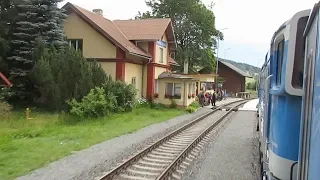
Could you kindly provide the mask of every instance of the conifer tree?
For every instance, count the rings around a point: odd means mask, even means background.
[[[66,16],[61,9],[59,9],[57,5],[61,0],[21,0],[17,1],[14,1],[14,8],[17,12],[14,19],[13,23],[11,24],[10,43],[11,50],[8,56],[8,61],[10,73],[14,78],[15,90],[19,96],[29,97],[33,87],[32,82],[29,81],[27,76],[32,70],[36,61],[39,60],[39,56],[35,56],[33,52],[35,49],[37,39],[40,39],[45,46],[53,46],[57,49],[63,49],[67,43],[65,40],[62,25],[63,21]]]

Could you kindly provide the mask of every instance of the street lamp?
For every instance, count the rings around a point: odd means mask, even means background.
[[[232,48],[227,48],[226,50],[225,48],[224,55],[224,59],[226,59],[226,52]]]
[[[219,53],[219,48],[220,34],[221,31],[228,29],[229,28],[225,28],[218,30],[217,47],[217,51],[216,66],[216,73],[215,84],[215,88],[217,91],[218,82],[217,81],[218,69],[219,55],[218,57]]]

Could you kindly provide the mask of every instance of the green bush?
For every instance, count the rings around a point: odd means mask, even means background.
[[[82,118],[87,117],[100,117],[108,115],[112,112],[116,104],[116,99],[112,93],[109,93],[105,94],[105,92],[103,88],[95,87],[97,88],[92,89],[88,95],[83,97],[80,103],[73,99],[67,103],[71,106],[70,113],[74,115],[78,116]]]
[[[9,118],[12,107],[6,102],[5,101],[6,98],[10,96],[10,92],[8,88],[1,88],[0,91],[0,120],[3,119]]]
[[[135,105],[136,97],[136,89],[131,85],[126,84],[125,82],[119,81],[112,81],[110,77],[109,80],[102,85],[106,94],[111,94],[115,96],[116,100],[116,106],[114,110],[116,112],[123,112],[132,111]]]
[[[172,108],[177,108],[177,104],[175,99],[171,98],[171,103],[169,107]]]
[[[192,113],[196,111],[196,108],[192,106],[188,106],[186,109],[186,111],[189,111],[187,112]]]
[[[200,105],[198,101],[196,101],[192,102],[189,106],[191,106],[195,108],[196,109],[197,109],[201,106]]]

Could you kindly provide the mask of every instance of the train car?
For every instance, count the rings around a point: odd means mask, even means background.
[[[263,108],[260,131],[261,136],[260,140],[263,165],[263,179],[273,179],[288,180],[292,178],[292,174],[296,174],[297,167],[292,168],[298,159],[299,143],[300,123],[302,96],[303,91],[302,86],[303,64],[304,52],[303,33],[311,10],[305,10],[297,13],[289,20],[282,24],[278,30],[274,34],[271,41],[270,50],[270,60],[266,62],[269,68],[265,76],[264,85],[264,98],[262,106]]]
[[[320,128],[320,72],[320,31],[319,27],[320,23],[319,2],[314,7],[310,16],[304,33],[305,41],[305,57],[303,87],[303,100],[301,112],[302,112],[301,121],[300,139],[300,143],[299,160],[297,164],[298,170],[297,179],[302,180],[316,180],[320,179]]]
[[[269,113],[268,112],[270,99],[269,96],[270,82],[269,84],[270,78],[270,53],[267,53],[265,60],[265,62],[261,69],[261,71],[259,75],[260,76],[259,85],[260,94],[259,101],[259,116],[258,120],[260,136],[259,143],[260,151],[261,167],[265,167],[267,165],[263,162],[267,162],[266,155],[267,146],[266,142],[268,142],[268,122],[268,117]]]

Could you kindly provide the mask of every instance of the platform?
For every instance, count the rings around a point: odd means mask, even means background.
[[[243,105],[244,106],[238,109],[240,111],[255,111],[256,113],[257,109],[256,107],[258,103],[258,99],[254,99],[252,100],[251,100]],[[243,99],[241,98],[227,98],[227,99],[220,101],[216,102],[216,106],[218,106],[228,103],[239,100]],[[211,105],[207,105],[209,106],[205,106],[205,108],[210,108],[214,107]]]
[[[184,180],[258,180],[258,172],[256,169],[257,159],[259,159],[259,154],[256,147],[253,136],[254,130],[255,113],[251,111],[237,111],[232,117],[231,121],[223,128],[218,131],[222,131],[217,137],[213,138],[202,152],[200,156],[198,156],[192,167],[185,176]]]
[[[259,100],[258,99],[254,99],[244,104],[243,107],[242,107],[237,110],[242,111],[255,111],[255,112],[257,111],[257,107],[256,107],[258,103]]]

